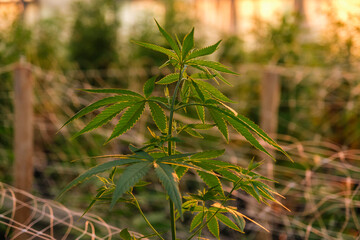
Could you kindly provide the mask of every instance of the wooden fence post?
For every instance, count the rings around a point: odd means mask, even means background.
[[[281,91],[279,75],[273,69],[267,68],[264,72],[261,81],[260,123],[260,127],[273,138],[277,137],[276,136],[278,125],[278,115],[280,100]],[[271,232],[273,227],[271,217],[269,213],[265,211],[263,216],[263,220],[262,224],[270,231],[270,233],[262,232],[258,235],[257,239],[266,240],[271,240],[272,238]],[[271,179],[274,179],[274,163],[272,159],[265,154],[261,154],[261,158],[265,159],[265,176]],[[272,149],[267,149],[270,154],[275,157],[276,152]]]
[[[280,100],[280,84],[279,75],[275,72],[269,68],[264,71],[263,77],[261,81],[261,95],[260,118],[260,127],[267,133],[272,137],[276,137],[277,130],[278,126],[278,115]],[[267,176],[273,179],[273,161],[270,159],[267,163]],[[275,150],[269,149],[267,150],[273,155],[275,154]]]
[[[13,172],[14,174],[14,186],[19,189],[29,192],[32,190],[33,180],[33,107],[32,100],[33,96],[32,85],[33,82],[31,70],[27,66],[23,58],[21,59],[14,69],[14,137],[14,151],[15,159]],[[14,220],[25,225],[30,221],[31,209],[18,203]],[[26,202],[29,200],[23,194],[18,194],[17,201]],[[22,234],[15,239],[26,239],[26,234]]]

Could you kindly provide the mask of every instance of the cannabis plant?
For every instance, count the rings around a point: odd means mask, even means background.
[[[203,137],[199,131],[216,127],[228,142],[229,138],[228,126],[232,127],[256,148],[272,157],[268,152],[259,142],[259,138],[286,155],[282,148],[254,123],[245,117],[237,113],[225,103],[234,103],[216,88],[213,84],[225,83],[231,85],[220,73],[237,74],[225,66],[217,62],[201,59],[201,57],[215,53],[221,41],[201,49],[194,48],[194,28],[184,37],[183,41],[172,37],[156,22],[160,32],[167,42],[171,49],[149,43],[133,41],[138,45],[167,55],[168,59],[160,68],[167,67],[173,69],[173,72],[161,78],[153,77],[145,82],[142,94],[123,89],[85,89],[86,92],[98,94],[113,94],[87,106],[81,110],[64,124],[65,125],[79,118],[100,108],[105,107],[103,111],[96,115],[83,129],[76,133],[75,137],[103,126],[115,117],[120,115],[119,119],[106,143],[127,132],[137,123],[147,106],[157,129],[149,129],[152,138],[142,146],[128,146],[132,154],[109,156],[115,159],[93,167],[75,179],[64,189],[63,193],[78,184],[104,171],[111,171],[108,178],[98,176],[103,183],[102,187],[98,189],[98,194],[87,210],[98,200],[110,200],[111,207],[120,202],[126,202],[135,205],[146,222],[158,238],[165,239],[151,224],[142,211],[138,202],[133,193],[133,188],[144,183],[141,179],[153,169],[169,198],[171,231],[171,239],[176,240],[176,221],[182,219],[185,212],[191,212],[194,216],[190,225],[190,232],[188,240],[201,235],[202,228],[206,227],[219,240],[219,221],[238,232],[244,232],[245,219],[255,222],[228,204],[233,191],[243,190],[260,202],[272,201],[280,204],[274,197],[274,191],[263,182],[270,180],[252,171],[260,165],[251,161],[247,169],[217,158],[223,154],[224,150],[209,150],[187,153],[180,152],[178,147],[182,142],[181,137],[184,132],[195,137]],[[190,193],[185,196],[179,191],[179,182],[187,171],[196,172],[208,187],[196,193]],[[196,110],[196,117],[191,124],[185,123],[175,117],[175,113],[188,116]],[[152,96],[154,87],[164,87],[165,96]],[[122,239],[137,239],[125,229],[121,233]],[[117,178],[116,167],[124,167],[123,172]],[[224,191],[223,184],[231,186],[228,192]]]

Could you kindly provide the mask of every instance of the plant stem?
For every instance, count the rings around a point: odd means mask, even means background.
[[[148,225],[160,239],[164,240],[154,227],[152,225],[146,217],[143,212],[137,200],[131,191],[129,191],[130,196],[131,195],[135,202],[135,205],[139,211],[145,221]]]
[[[180,71],[179,78],[176,85],[171,101],[170,114],[169,118],[168,131],[168,136],[169,140],[172,136],[172,129],[174,113],[174,108],[176,99],[180,85],[182,78],[184,72],[186,68],[183,66],[181,66]],[[171,199],[169,198],[170,215],[171,221],[171,226],[172,240],[176,240],[176,225],[175,212],[174,205]],[[168,142],[168,156],[172,155],[172,141],[170,140]]]

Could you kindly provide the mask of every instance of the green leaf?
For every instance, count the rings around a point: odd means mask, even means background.
[[[202,106],[195,106],[196,108],[199,119],[204,123],[205,121],[205,108]]]
[[[218,213],[216,215],[217,219],[221,221],[224,224],[230,228],[237,231],[242,232],[243,232],[239,227],[226,216],[222,214]]]
[[[204,138],[203,137],[201,134],[194,130],[189,128],[185,128],[184,131],[190,135],[194,137],[200,138]]]
[[[155,83],[157,77],[155,76],[146,81],[145,85],[144,83],[143,92],[145,97],[148,98],[152,93],[154,89]]]
[[[198,65],[210,68],[218,71],[227,73],[232,74],[239,75],[239,74],[230,70],[225,66],[220,63],[212,61],[204,60],[192,60],[188,62],[188,64],[193,66],[194,65]]]
[[[192,81],[191,80],[192,86],[192,92],[197,95],[198,95],[202,102],[206,101],[205,100],[204,92],[202,91],[201,90],[199,86],[198,86],[196,82]]]
[[[178,179],[181,179],[183,176],[188,170],[188,168],[179,166],[177,166],[176,168],[175,166],[175,171],[178,177]]]
[[[219,90],[209,83],[204,81],[198,80],[194,80],[199,86],[208,92],[217,99],[221,101],[226,102],[234,103],[235,102],[231,100],[222,93]]]
[[[166,191],[170,198],[173,202],[176,208],[182,217],[182,201],[180,193],[178,186],[178,178],[172,167],[169,165],[161,163],[156,163],[155,166],[155,171],[159,179],[163,185]]]
[[[162,132],[166,132],[167,126],[167,119],[164,111],[157,103],[153,102],[148,102],[148,104],[150,108],[152,117],[156,125],[159,129]]]
[[[188,127],[195,129],[204,130],[210,129],[215,125],[213,124],[188,124]]]
[[[253,196],[259,203],[261,200],[259,194],[256,192],[252,186],[245,185],[241,185],[240,189],[241,188],[242,189],[250,195]]]
[[[162,158],[157,159],[157,163],[158,162],[173,160],[180,160],[186,158],[184,159],[188,159],[189,156],[194,155],[191,153],[187,153],[183,154],[179,153],[181,154],[176,154],[168,156],[160,157]]]
[[[224,119],[223,119],[221,114],[216,111],[209,109],[210,114],[215,123],[219,130],[225,138],[227,142],[229,140],[228,137],[228,130],[227,125]]]
[[[138,45],[155,51],[168,55],[170,57],[177,59],[177,57],[175,53],[168,49],[154,44],[148,43],[133,40],[130,42],[132,42]]]
[[[127,228],[126,228],[122,230],[121,229],[120,235],[121,239],[124,240],[133,240],[133,239],[130,234]]]
[[[114,138],[122,134],[131,129],[134,125],[139,119],[143,112],[145,107],[145,103],[144,102],[140,102],[132,105],[124,112],[115,128],[114,128],[113,132],[109,138],[106,142],[106,143],[110,141]]]
[[[92,177],[97,174],[105,171],[117,166],[133,163],[137,163],[142,161],[141,160],[135,159],[119,159],[121,160],[116,160],[108,162],[101,164],[89,169],[89,170],[79,176],[67,185],[60,193],[58,198],[60,198],[62,195],[73,187],[77,185],[91,177]]]
[[[240,178],[237,175],[230,171],[226,170],[217,169],[216,172],[220,174],[220,177],[226,179],[226,180],[234,183],[238,182]]]
[[[243,217],[235,214],[233,215],[232,215],[237,225],[241,230],[243,233],[245,226],[246,223]]]
[[[274,147],[279,151],[283,153],[286,156],[292,161],[293,161],[291,157],[272,139],[258,126],[250,120],[244,116],[240,115],[235,116],[234,114],[227,111],[223,109],[218,109],[220,108],[210,105],[205,105],[209,108],[210,108],[214,109],[222,113],[232,119],[241,124],[249,130],[253,131],[254,132],[261,138],[266,142]]]
[[[88,207],[87,207],[82,215],[83,216],[95,205],[96,201],[98,201],[101,197],[107,190],[105,187],[104,189],[102,189],[98,192],[96,196],[91,202]]]
[[[170,84],[179,80],[179,73],[173,73],[168,75],[156,82],[156,84]]]
[[[226,84],[230,86],[232,86],[232,84],[225,79],[221,74],[214,70],[212,71],[215,72],[216,77]]]
[[[201,212],[196,215],[194,217],[191,222],[190,226],[190,230],[189,231],[191,232],[198,226],[203,222],[204,217],[204,213],[202,212]]]
[[[111,97],[105,98],[93,103],[82,109],[78,112],[66,122],[65,123],[60,129],[76,119],[77,119],[99,108],[107,105],[129,100],[128,96],[115,96]]]
[[[223,189],[220,180],[215,175],[209,174],[205,172],[197,171],[198,174],[205,183],[209,188],[212,188],[222,195],[224,195]]]
[[[155,21],[156,23],[159,29],[159,30],[161,33],[165,38],[169,44],[170,46],[175,52],[180,59],[180,51],[179,47],[172,37],[160,26],[156,20]]]
[[[212,150],[201,152],[195,154],[190,157],[191,160],[200,160],[211,159],[216,158],[222,155],[226,151],[223,149],[221,150]]]
[[[191,53],[186,59],[189,60],[198,57],[209,55],[216,51],[218,47],[219,43],[220,45],[221,40],[219,41],[213,45],[200,49],[197,50]]]
[[[121,89],[80,89],[83,91],[93,93],[110,93],[124,95],[130,95],[135,96],[140,98],[144,98],[141,95],[135,92],[129,90]]]
[[[265,153],[269,156],[274,159],[272,155],[265,149],[251,133],[240,123],[231,118],[227,117],[226,118],[227,122],[239,133],[243,136],[244,136],[247,141],[255,147],[261,151]]]
[[[202,72],[200,73],[196,73],[191,75],[190,78],[193,79],[203,79],[207,80],[212,79],[216,76],[215,74],[211,75],[213,74],[209,74],[207,73]]]
[[[100,113],[94,118],[80,131],[73,136],[73,138],[75,138],[80,135],[102,126],[106,124],[123,110],[128,107],[134,104],[134,101],[130,101],[126,102],[121,102],[117,104],[112,105],[108,107]]]
[[[184,38],[182,49],[182,59],[186,59],[185,58],[189,52],[194,46],[194,27]]]
[[[208,212],[207,215],[207,222],[208,220],[207,226],[210,232],[218,239],[219,239],[219,227],[217,219],[215,216],[212,218],[211,218],[213,214],[210,212]],[[209,222],[210,217],[211,219]]]
[[[119,198],[132,187],[148,172],[152,164],[152,162],[140,162],[132,165],[126,168],[118,180],[117,179],[116,186],[115,191],[114,191],[111,203],[111,208],[113,208]]]

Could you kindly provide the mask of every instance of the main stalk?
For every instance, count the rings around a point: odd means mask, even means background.
[[[171,99],[170,114],[169,118],[168,131],[168,138],[170,139],[172,136],[172,130],[174,114],[174,108],[179,89],[181,81],[182,81],[184,70],[185,72],[185,67],[182,65],[180,69],[179,79],[178,79],[173,95]],[[172,240],[176,240],[176,231],[175,210],[173,202],[169,197],[170,216],[171,220],[171,228]],[[172,141],[168,139],[168,156],[172,155]]]

